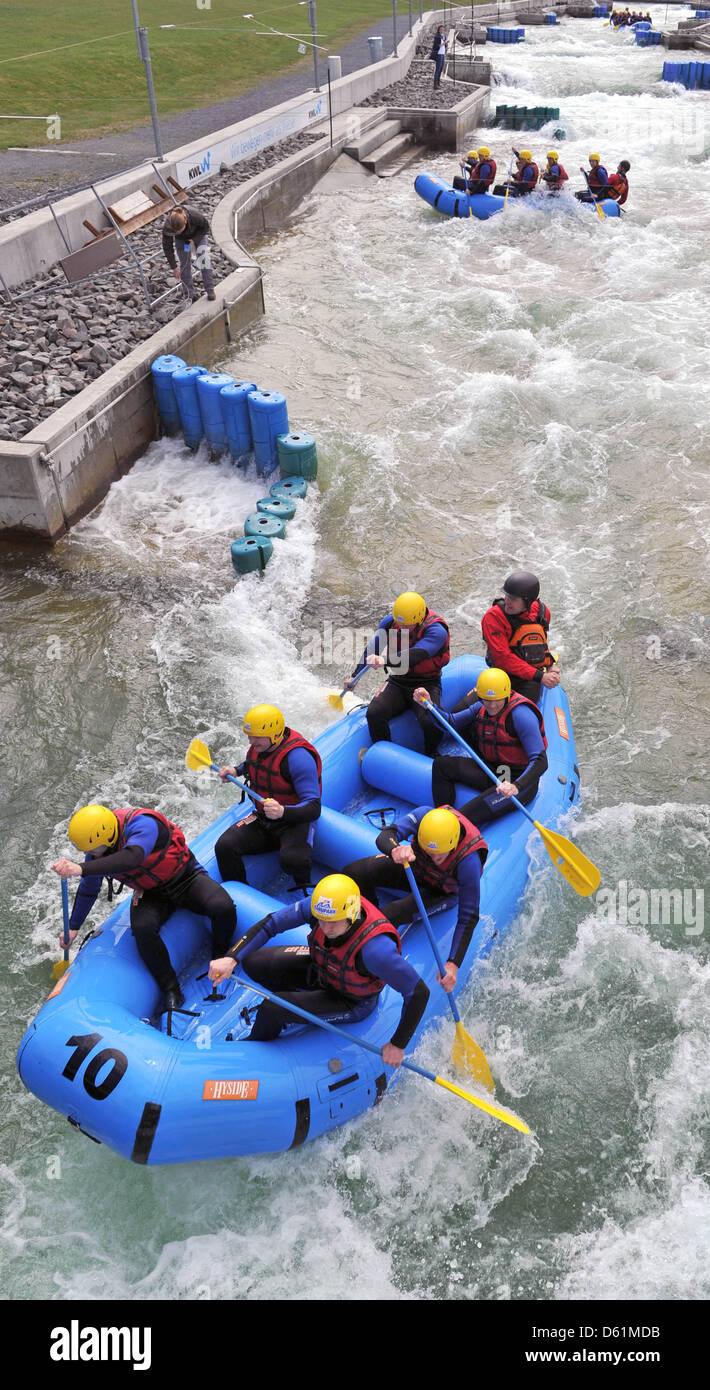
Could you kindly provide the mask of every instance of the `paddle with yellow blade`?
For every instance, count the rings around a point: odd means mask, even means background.
[[[330,693],[328,696],[328,703],[335,709],[344,710],[343,699],[345,695],[351,693],[354,686],[370,668],[366,664],[361,671],[353,678],[351,685],[345,687],[338,693]]]
[[[191,743],[186,755],[186,765],[190,770],[197,771],[206,766],[219,773],[219,766],[213,762],[207,745],[196,737]],[[231,774],[227,774],[226,780],[232,782],[249,796],[255,804],[263,804],[263,798],[254,792],[245,784]]]
[[[581,896],[588,896],[595,892],[601,880],[601,874],[597,867],[567,838],[546,828],[536,821],[518,799],[512,795],[511,800],[538,831],[553,862],[558,870]],[[429,713],[460,744],[467,754],[475,760],[492,782],[497,783],[496,776],[487,765],[429,701],[421,701]]]
[[[234,973],[239,984],[309,1023],[345,1038],[349,1043],[367,1050],[381,1058],[381,1049],[369,1042],[300,1008],[294,1004],[254,983],[251,979],[240,976]],[[475,1096],[416,1064],[405,1059],[401,1065],[413,1071],[465,1100],[499,1120],[524,1134],[529,1134],[530,1130],[518,1116],[504,1108],[495,1106],[484,1100]]]
[[[447,998],[456,1027],[456,1035],[452,1053],[452,1060],[459,1070],[466,1071],[492,1093],[495,1088],[491,1072],[483,1051],[464,1028],[456,1005],[451,995],[447,993]],[[445,969],[424,904],[410,865],[405,863],[403,867],[434,954],[441,978],[445,975]]]
[[[68,892],[68,882],[62,878],[61,885],[63,920],[63,959],[54,963],[52,970],[52,980],[57,980],[69,969],[69,915]]]

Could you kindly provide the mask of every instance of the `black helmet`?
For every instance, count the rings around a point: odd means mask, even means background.
[[[630,169],[630,162],[627,160],[622,160],[619,165],[619,168],[625,172],[628,172]]]
[[[503,586],[503,591],[511,596],[520,598],[531,604],[539,595],[540,587],[538,578],[530,572],[522,571],[516,571],[507,577]]]

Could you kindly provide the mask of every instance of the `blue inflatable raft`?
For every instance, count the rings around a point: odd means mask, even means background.
[[[414,184],[415,192],[427,203],[438,212],[449,217],[468,218],[472,216],[480,220],[485,220],[504,209],[505,201],[504,196],[493,194],[469,195],[453,188],[451,184],[430,174],[418,174]],[[508,199],[508,206],[523,204],[541,209],[550,210],[569,204],[567,195],[563,193],[561,202],[559,195],[542,190],[521,198]],[[619,208],[614,199],[604,199],[598,204],[606,216],[619,218]],[[592,203],[581,203],[582,207],[591,207]]]
[[[16,1061],[24,1085],[79,1130],[137,1163],[154,1165],[286,1150],[316,1137],[378,1103],[393,1080],[409,1073],[386,1068],[378,1056],[316,1027],[297,1024],[271,1043],[245,1041],[259,997],[233,980],[219,985],[226,998],[208,1003],[209,934],[205,920],[179,910],[162,930],[193,1018],[173,1013],[172,1037],[167,1035],[159,990],[139,958],[130,929],[127,898],[86,941],[25,1032]],[[314,879],[376,849],[375,837],[384,822],[418,804],[431,803],[431,761],[423,755],[420,727],[410,712],[393,721],[394,742],[371,745],[363,707],[347,715],[315,739],[323,760],[323,809],[314,841]],[[477,963],[514,923],[528,875],[531,851],[539,862],[539,837],[518,810],[484,830],[490,849],[482,880],[481,917],[468,956],[459,970],[456,994],[468,983]],[[567,698],[561,688],[542,692],[550,765],[530,810],[541,823],[554,827],[578,800],[579,774]],[[273,855],[247,858],[251,885],[227,884],[237,906],[239,932],[293,897]],[[417,919],[403,934],[403,951],[430,987],[431,996],[421,1028],[449,1013],[425,930]],[[380,1048],[392,1037],[401,1012],[401,995],[386,987],[374,1012],[349,1030]],[[443,672],[443,705],[449,709],[473,686],[484,663],[479,657],[457,657]],[[197,858],[216,877],[214,841],[228,826],[250,812],[248,803],[230,809],[192,843]],[[445,957],[456,920],[456,902],[431,918],[441,951]],[[279,945],[305,941],[306,928],[279,937]],[[459,807],[473,794],[467,787],[456,793]],[[555,874],[543,851],[544,873]]]

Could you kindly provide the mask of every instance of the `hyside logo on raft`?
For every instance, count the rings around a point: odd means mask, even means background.
[[[49,1356],[54,1362],[69,1361],[122,1361],[131,1363],[133,1370],[143,1371],[151,1368],[151,1327],[80,1327],[78,1319],[72,1319],[67,1327],[54,1327],[50,1334]]]
[[[300,659],[305,663],[317,666],[342,666],[353,670],[359,663],[366,647],[373,638],[372,627],[357,629],[346,627],[337,627],[329,620],[325,620],[320,628],[303,628],[300,637]],[[379,633],[377,639],[377,654],[386,655],[388,667],[395,673],[406,672],[409,668],[409,633],[404,629],[399,632],[399,651],[392,632],[386,645],[384,633]]]
[[[627,880],[621,879],[616,889],[600,888],[595,895],[597,916],[613,925],[648,926],[682,926],[686,937],[700,936],[704,931],[704,888],[653,888],[649,890],[642,888],[630,887]]]

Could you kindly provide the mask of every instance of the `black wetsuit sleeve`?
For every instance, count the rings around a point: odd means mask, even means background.
[[[456,945],[452,952],[447,958],[458,968],[463,963],[479,919],[478,913],[457,924],[456,935]]]
[[[528,766],[523,774],[518,777],[511,777],[517,787],[519,792],[525,792],[535,781],[539,780],[546,771],[548,767],[548,761],[546,753],[543,748],[542,753]]]
[[[99,856],[83,863],[81,867],[82,878],[89,877],[118,877],[123,873],[130,872],[139,866],[145,857],[143,849],[137,845],[129,845],[113,854]]]
[[[429,998],[430,992],[428,986],[420,978],[410,998],[403,1011],[398,1026],[390,1041],[396,1047],[405,1049],[414,1034],[425,1011]]]
[[[377,849],[382,853],[390,856],[392,851],[400,842],[398,836],[393,826],[387,826],[379,832],[375,841]]]

